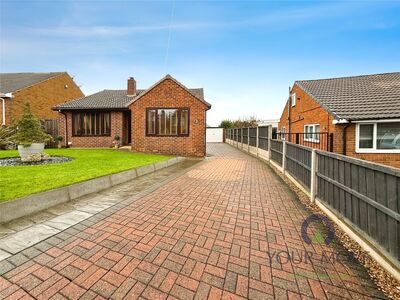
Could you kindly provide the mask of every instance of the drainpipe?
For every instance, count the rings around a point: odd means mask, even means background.
[[[351,124],[351,122],[350,122],[346,124],[343,129],[343,136],[342,134],[343,141],[342,139],[343,147],[342,145],[343,149],[343,155],[346,155],[347,149],[347,129]]]
[[[351,120],[341,119],[337,120],[333,120],[333,125],[344,124],[346,125],[343,127],[342,142],[342,154],[345,155],[346,155],[347,151],[347,129],[351,124]]]
[[[5,100],[4,98],[0,98],[2,101],[2,126],[5,126],[5,120],[6,116],[5,109]]]
[[[11,98],[9,99],[13,98],[12,93],[9,93],[5,94],[1,94],[0,100],[1,98],[2,102],[2,126],[5,126],[6,124],[6,113],[5,98]]]
[[[58,112],[64,115],[65,119],[65,146],[67,149],[68,145],[68,122],[67,115],[66,113],[61,111],[60,109]]]

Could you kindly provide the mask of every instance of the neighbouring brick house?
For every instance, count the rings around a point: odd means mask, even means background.
[[[334,152],[396,167],[400,167],[400,72],[391,73],[359,76],[327,79],[296,81],[291,89],[289,98],[286,104],[280,119],[278,131],[292,142],[296,142],[294,133],[301,133],[301,138],[307,141],[307,144],[317,148],[323,137],[332,136],[329,148]],[[325,132],[328,134],[315,134]]]
[[[30,103],[31,109],[34,115],[41,119],[58,119],[58,113],[52,110],[53,106],[64,102],[84,96],[80,89],[69,75],[65,72],[53,72],[49,73],[0,73],[0,95],[1,99],[0,107],[1,125],[9,125],[13,119],[18,119],[22,115],[25,103]]]
[[[64,137],[65,146],[74,147],[109,147],[113,145],[115,135],[121,136],[122,145],[131,145],[132,151],[190,156],[205,156],[206,146],[205,136],[206,132],[206,112],[212,106],[204,100],[203,89],[189,89],[168,74],[148,89],[136,89],[136,82],[132,77],[128,79],[126,90],[106,90],[62,104],[56,106],[52,109],[59,111],[60,115],[60,132]]]

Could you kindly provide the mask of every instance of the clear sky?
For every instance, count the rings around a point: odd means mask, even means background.
[[[189,87],[204,87],[206,98],[213,106],[208,115],[208,124],[215,126],[223,119],[254,115],[260,119],[279,118],[288,94],[288,89],[295,80],[324,78],[354,75],[400,71],[400,1],[287,1],[174,1],[8,1],[1,0],[0,72],[27,72],[68,71],[86,95],[104,89],[124,89],[129,76],[136,77],[138,88],[146,88],[168,73]]]

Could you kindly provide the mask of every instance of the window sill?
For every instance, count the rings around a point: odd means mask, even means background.
[[[303,141],[305,142],[319,144],[320,142],[321,141],[314,140],[304,139]]]
[[[185,138],[190,136],[188,135],[156,135],[146,134],[146,137],[152,137],[159,138],[168,137],[172,137]]]
[[[111,134],[107,135],[72,135],[72,137],[111,137]]]
[[[400,149],[391,149],[393,150],[387,149],[388,150],[382,149],[377,150],[373,149],[356,149],[355,153],[366,154],[400,154]]]

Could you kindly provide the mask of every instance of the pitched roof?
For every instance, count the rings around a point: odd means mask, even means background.
[[[211,106],[204,99],[204,92],[202,88],[188,89],[171,77],[168,75],[149,88],[145,90],[138,90],[135,96],[127,96],[127,90],[104,90],[88,96],[57,105],[52,108],[56,110],[79,109],[126,109],[132,103],[138,100],[141,96],[145,94],[153,88],[162,81],[168,78],[175,81],[184,88],[195,97],[204,103],[208,106]]]
[[[127,108],[127,106],[132,99],[132,96],[127,96],[127,90],[104,90],[99,92],[98,92],[91,95],[60,104],[54,107],[54,109],[122,109]],[[140,94],[144,92],[144,90],[137,90],[137,94]]]
[[[136,101],[140,99],[140,98],[162,82],[167,79],[171,80],[188,92],[191,94],[200,101],[204,103],[208,108],[211,108],[211,104],[204,100],[204,92],[202,88],[193,89],[189,89],[180,82],[171,76],[172,75],[167,74],[167,75],[154,84],[143,93],[134,98],[129,104],[131,104]]]
[[[296,84],[324,107],[328,111],[333,114],[336,118],[352,120],[382,119],[389,118],[400,118],[400,72],[389,73],[337,78],[328,79],[295,81]]]
[[[47,73],[0,73],[0,93],[7,93],[14,92],[21,89],[34,85],[38,83],[60,75],[67,72],[51,72]]]

